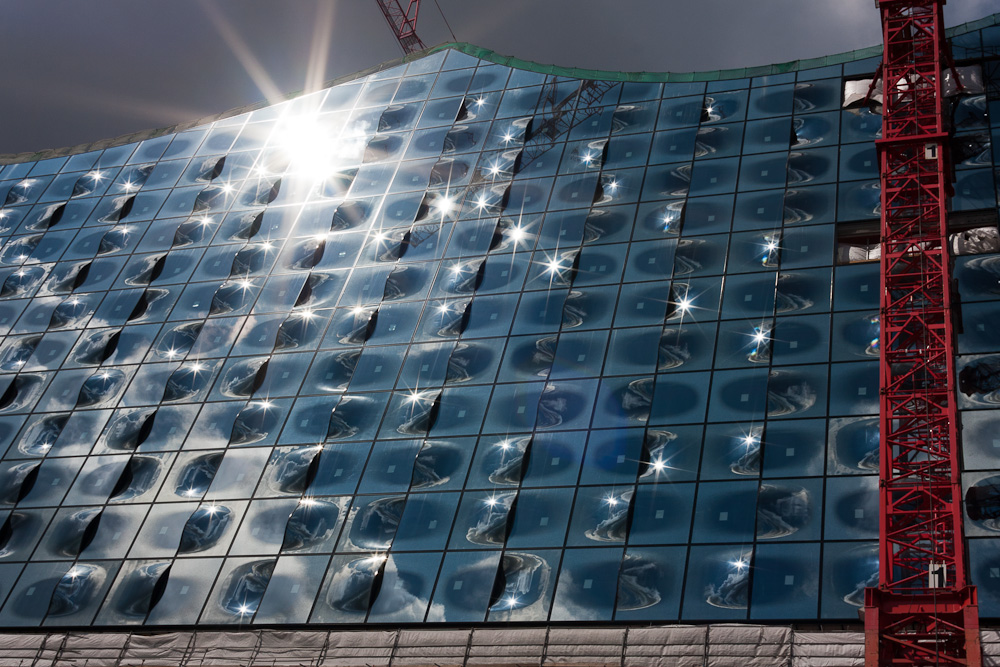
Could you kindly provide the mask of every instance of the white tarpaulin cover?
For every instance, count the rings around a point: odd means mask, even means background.
[[[983,83],[982,70],[979,65],[955,67],[958,74],[958,79],[962,85],[961,91],[957,86],[951,68],[945,69],[942,74],[942,88],[943,94],[947,97],[959,94],[968,94],[972,95],[983,94],[984,90]]]
[[[630,628],[550,628],[356,631],[282,631],[182,632],[155,634],[102,633],[0,634],[0,667],[202,667],[217,666],[408,667],[522,666],[555,667],[863,667],[863,632],[797,631],[789,627],[736,624],[705,626],[677,626]],[[1000,667],[1000,631],[988,630],[982,633],[984,665]]]
[[[979,65],[954,68],[958,74],[958,78],[962,86],[961,90],[956,84],[955,77],[951,68],[945,68],[942,72],[941,84],[943,94],[948,97],[960,94],[980,94],[984,93],[982,70]],[[868,95],[872,80],[868,79],[844,81],[844,96],[843,107],[848,108],[864,101]],[[871,95],[871,101],[877,104],[881,104],[883,100],[883,82],[879,79]]]
[[[865,100],[868,95],[872,80],[870,79],[864,79],[860,80],[849,80],[844,82],[844,98],[843,107],[848,108]],[[883,99],[882,94],[884,88],[880,79],[872,93],[870,100],[880,105]]]

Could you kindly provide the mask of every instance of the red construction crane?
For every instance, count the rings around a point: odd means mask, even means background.
[[[955,333],[952,320],[946,202],[952,191],[948,136],[941,76],[947,54],[942,11],[944,0],[878,0],[883,30],[883,137],[877,141],[881,176],[881,309],[880,416],[881,442],[879,587],[865,590],[866,666],[913,665],[981,665],[981,657],[976,589],[969,583],[963,534],[955,379]]]
[[[377,0],[381,9],[404,53],[408,54],[425,49],[425,45],[416,34],[416,24],[421,0],[409,0],[404,10],[401,0]]]

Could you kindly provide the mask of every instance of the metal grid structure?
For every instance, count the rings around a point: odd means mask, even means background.
[[[879,587],[866,590],[866,665],[981,664],[975,588],[968,584],[962,526],[954,355],[955,347],[950,298],[950,261],[947,243],[947,200],[951,193],[948,130],[944,118],[940,76],[945,50],[941,1],[885,0],[879,1],[885,49],[882,73],[884,84],[883,138],[877,141],[880,160],[882,217],[880,410],[881,454],[880,506],[881,514]]]
[[[420,0],[409,0],[404,10],[401,0],[377,0],[378,4],[405,54],[409,54],[425,49],[425,45],[416,33],[416,26],[419,10]]]

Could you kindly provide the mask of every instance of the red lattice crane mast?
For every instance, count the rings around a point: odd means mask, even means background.
[[[941,0],[878,0],[883,30],[883,137],[877,141],[881,178],[881,301],[880,426],[881,442],[879,587],[865,590],[866,667],[897,665],[981,665],[981,658],[976,591],[969,583],[963,535],[954,361],[955,337],[951,307],[950,257],[947,242],[947,202],[952,190],[948,135],[941,76],[946,50]]]

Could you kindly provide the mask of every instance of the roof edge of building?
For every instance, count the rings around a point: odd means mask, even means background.
[[[413,56],[418,56],[447,49],[454,49],[469,55],[499,64],[546,74],[586,79],[595,79],[628,82],[709,82],[779,74],[856,61],[882,55],[882,46],[878,45],[825,56],[751,67],[678,73],[668,72],[623,72],[569,67],[535,62],[501,54],[486,48],[463,42],[450,42],[432,47]],[[954,26],[946,31],[948,38],[1000,24],[1000,12],[979,19]]]
[[[539,63],[501,54],[487,48],[464,42],[447,42],[340,77],[324,82],[319,89],[324,89],[391,68],[443,50],[451,49],[485,60],[510,67],[558,76],[613,81],[663,83],[721,81],[756,76],[766,76],[852,62],[878,56],[883,52],[880,45],[819,57],[753,67],[682,73],[660,72],[624,72],[579,68]],[[114,147],[178,132],[259,109],[306,94],[304,90],[287,93],[280,101],[263,100],[208,116],[164,127],[124,134],[115,137],[67,147],[0,155],[0,165],[34,161],[79,154]],[[1000,24],[1000,12],[947,29],[948,38]]]

